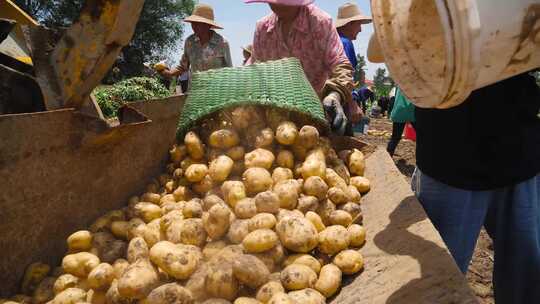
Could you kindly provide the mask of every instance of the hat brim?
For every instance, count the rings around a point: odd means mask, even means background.
[[[202,17],[194,15],[193,15],[184,19],[184,22],[193,23],[193,22],[198,23],[204,23],[212,26],[212,28],[218,29],[222,29],[224,28],[212,20]]]
[[[361,21],[362,24],[369,24],[373,22],[373,19],[370,17],[361,15],[357,15],[352,17],[344,19],[337,19],[336,22],[336,28],[338,28],[346,25],[351,22],[356,21]]]
[[[245,0],[244,2],[248,4],[251,3],[260,3],[279,4],[293,6],[303,6],[311,4],[316,0],[291,1],[275,0]],[[292,2],[298,2],[294,4]]]
[[[374,33],[370,38],[367,53],[368,62],[369,61],[373,63],[385,63],[385,59],[376,34]]]

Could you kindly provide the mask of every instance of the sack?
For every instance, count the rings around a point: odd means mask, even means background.
[[[397,89],[396,94],[394,106],[390,117],[392,121],[398,123],[415,122],[415,106],[403,95],[399,89]]]

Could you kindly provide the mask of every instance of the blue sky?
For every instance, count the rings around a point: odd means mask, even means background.
[[[217,22],[225,28],[219,31],[229,42],[234,65],[239,66],[242,62],[242,53],[241,46],[246,45],[251,43],[256,21],[270,13],[270,9],[267,4],[246,4],[241,0],[202,0],[199,2],[210,4],[214,9]],[[356,52],[365,56],[369,39],[374,30],[371,24],[363,26],[362,31],[355,42]],[[339,6],[352,0],[316,0],[315,4],[319,7],[327,12],[335,19]],[[369,0],[358,0],[356,2],[364,13],[370,15],[371,13]],[[384,65],[372,64],[368,62],[367,78],[372,79],[376,69],[379,67],[384,67]],[[192,33],[191,29],[188,25],[186,28],[186,37]]]

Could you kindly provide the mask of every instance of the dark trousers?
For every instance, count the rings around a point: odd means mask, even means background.
[[[392,133],[391,138],[388,144],[387,149],[388,153],[392,156],[393,156],[398,145],[402,138],[402,136],[406,123],[400,123],[394,122],[393,125]],[[416,123],[412,123],[413,126],[416,130],[415,124]]]

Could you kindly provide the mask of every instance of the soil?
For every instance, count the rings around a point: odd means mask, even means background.
[[[466,277],[480,304],[494,304],[492,279],[493,263],[493,250],[492,241],[483,229],[480,234],[474,254]],[[416,143],[407,139],[403,139],[398,146],[394,156],[394,160],[397,166],[406,179],[410,182],[416,165]],[[379,146],[386,148],[392,132],[392,122],[386,118],[371,118],[368,135],[359,135],[358,138],[372,145]]]

